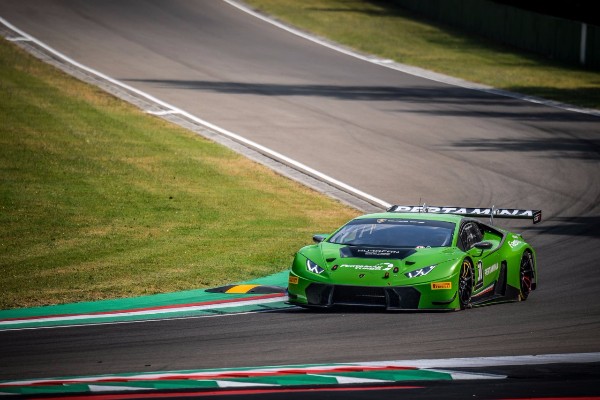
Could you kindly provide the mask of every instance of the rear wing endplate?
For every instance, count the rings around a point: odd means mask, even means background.
[[[423,213],[454,214],[472,217],[489,217],[493,224],[493,218],[529,219],[535,224],[541,222],[542,216],[542,210],[516,209],[509,209],[490,207],[492,208],[476,208],[460,207],[438,206],[426,206],[428,205],[416,206],[394,205],[387,209],[388,212],[409,213]]]

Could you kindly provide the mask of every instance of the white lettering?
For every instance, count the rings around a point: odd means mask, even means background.
[[[389,263],[385,262],[387,263],[382,263],[375,265],[355,265],[343,264],[339,266],[342,268],[352,268],[358,270],[382,271],[388,271],[390,270],[395,266],[391,263]]]
[[[486,215],[484,216],[494,215],[508,217],[524,217],[522,218],[534,217],[534,210],[508,209],[475,208],[439,206],[404,206],[396,205],[389,209],[394,212],[399,212],[420,213],[427,212],[434,213],[453,214],[468,215],[472,214],[473,216]],[[541,220],[541,215],[537,218]],[[540,213],[536,214],[536,218]]]
[[[470,210],[471,215],[472,214],[483,215],[488,215],[492,212],[491,211],[490,209],[482,209],[476,208],[472,210]]]
[[[486,276],[498,270],[498,265],[497,263],[485,269],[485,274]]]
[[[520,243],[521,245],[521,241],[517,240],[513,240],[515,241],[512,241],[508,243],[511,248],[513,248],[519,245]]]

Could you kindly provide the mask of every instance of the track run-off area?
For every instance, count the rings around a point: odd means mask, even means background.
[[[599,396],[597,371],[600,346],[600,275],[595,273],[600,246],[600,116],[532,101],[417,71],[380,60],[349,54],[282,29],[225,1],[122,1],[118,2],[7,0],[0,3],[3,36],[82,79],[87,79],[154,114],[185,125],[252,157],[369,212],[386,204],[419,203],[543,209],[544,223],[533,226],[510,223],[538,250],[539,287],[527,301],[479,308],[453,313],[390,313],[367,311],[310,312],[285,305],[282,293],[195,293],[164,295],[161,304],[149,305],[142,299],[101,303],[106,309],[55,308],[55,316],[85,315],[73,326],[47,320],[44,327],[24,324],[23,320],[49,318],[44,310],[16,311],[0,320],[0,378],[1,382],[29,381],[68,388],[58,376],[72,381],[82,393],[103,385],[81,381],[108,374],[107,385],[117,391],[142,385],[130,377],[157,373],[192,374],[203,389],[279,384],[282,375],[296,386],[308,375],[319,376],[310,385],[395,384],[406,379],[403,370],[438,381],[477,375],[487,381],[529,376],[532,386],[545,384],[549,391],[522,389],[509,396]],[[476,360],[497,358],[539,366],[505,371],[504,366],[430,365],[385,360]],[[177,311],[166,319],[154,311],[143,316],[153,321],[133,322],[124,313],[179,306],[199,307]],[[89,314],[121,313],[121,321],[88,321]],[[560,362],[529,364],[536,354],[545,359],[560,354]],[[265,380],[256,381],[254,366],[270,366]],[[242,283],[253,287],[282,285],[269,281]],[[430,390],[444,393],[451,394],[445,386]],[[302,370],[303,379],[287,372]],[[210,382],[195,377],[212,376]],[[495,399],[495,391],[483,395]]]

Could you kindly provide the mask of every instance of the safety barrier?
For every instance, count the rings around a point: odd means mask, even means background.
[[[600,27],[571,20],[544,15],[491,1],[479,0],[394,0],[395,4],[437,21],[461,28],[469,32],[477,34],[496,41],[539,54],[558,61],[583,65],[589,68],[600,69]]]

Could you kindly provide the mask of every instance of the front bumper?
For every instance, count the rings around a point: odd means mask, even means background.
[[[413,286],[368,286],[338,285],[314,282],[291,273],[288,289],[289,303],[309,307],[359,306],[384,308],[388,310],[448,309],[458,309],[456,284],[451,284],[450,288],[442,290],[432,290],[432,282]]]

